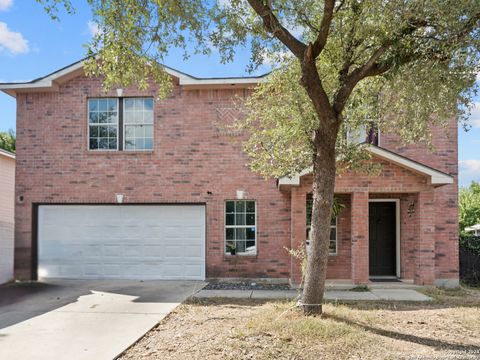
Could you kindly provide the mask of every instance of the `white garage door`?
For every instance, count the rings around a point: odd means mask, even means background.
[[[174,205],[45,205],[38,208],[38,277],[77,278],[165,279],[188,279],[203,280],[205,276],[205,206]]]

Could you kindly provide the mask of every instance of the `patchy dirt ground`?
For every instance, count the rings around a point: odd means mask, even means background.
[[[409,359],[413,360],[466,359],[480,359],[480,291],[463,289],[458,291],[428,290],[427,294],[436,298],[432,303],[381,302],[343,303],[330,303],[325,305],[323,317],[305,317],[289,302],[221,299],[191,302],[181,306],[121,356],[121,360],[134,359],[327,359]]]

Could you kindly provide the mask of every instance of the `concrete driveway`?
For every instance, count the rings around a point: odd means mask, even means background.
[[[206,283],[193,281],[150,281],[104,280],[50,280],[46,282],[9,284],[0,286],[0,359],[40,360],[45,359],[88,359],[105,360],[114,358],[141,337],[183,301],[203,287]]]

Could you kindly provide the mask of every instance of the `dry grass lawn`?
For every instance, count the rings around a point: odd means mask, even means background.
[[[313,359],[410,359],[414,360],[447,359],[480,359],[480,291],[469,289],[450,291],[433,289],[424,291],[436,300],[428,303],[385,302],[327,303],[322,317],[305,317],[289,302],[222,299],[189,302],[178,308],[130,349],[126,351],[120,359]]]

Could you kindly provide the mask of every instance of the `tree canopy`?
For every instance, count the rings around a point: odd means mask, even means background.
[[[459,216],[460,232],[464,233],[465,228],[473,225],[480,224],[480,183],[476,182],[472,182],[468,187],[464,187],[460,188],[459,197]]]
[[[183,49],[185,58],[196,53],[208,54],[216,47],[224,62],[232,61],[238,46],[251,47],[250,70],[254,70],[267,59],[275,64],[275,69],[264,83],[259,86],[247,103],[250,117],[242,126],[260,128],[248,142],[246,149],[252,158],[252,167],[267,176],[293,173],[311,163],[312,147],[312,134],[319,124],[318,109],[327,112],[321,103],[331,105],[331,111],[343,120],[336,149],[351,167],[358,161],[355,151],[362,148],[349,146],[344,140],[346,131],[374,121],[380,129],[397,133],[407,142],[423,142],[430,144],[430,126],[444,125],[447,119],[457,117],[461,122],[466,120],[476,89],[475,78],[479,70],[479,6],[477,0],[443,1],[414,1],[352,0],[334,1],[300,0],[296,1],[274,0],[267,1],[225,0],[220,1],[88,0],[100,29],[87,47],[90,58],[86,66],[87,74],[104,77],[104,87],[135,85],[141,88],[148,87],[152,78],[159,84],[159,97],[167,97],[171,88],[171,80],[159,65],[172,47]],[[301,72],[301,64],[305,55],[314,56],[322,89],[313,97],[306,91]],[[74,5],[68,0],[40,0],[54,19],[62,3],[68,12],[74,12]]]
[[[16,149],[16,139],[15,134],[13,130],[9,130],[8,132],[0,132],[0,149],[3,149],[13,153],[15,153]]]

